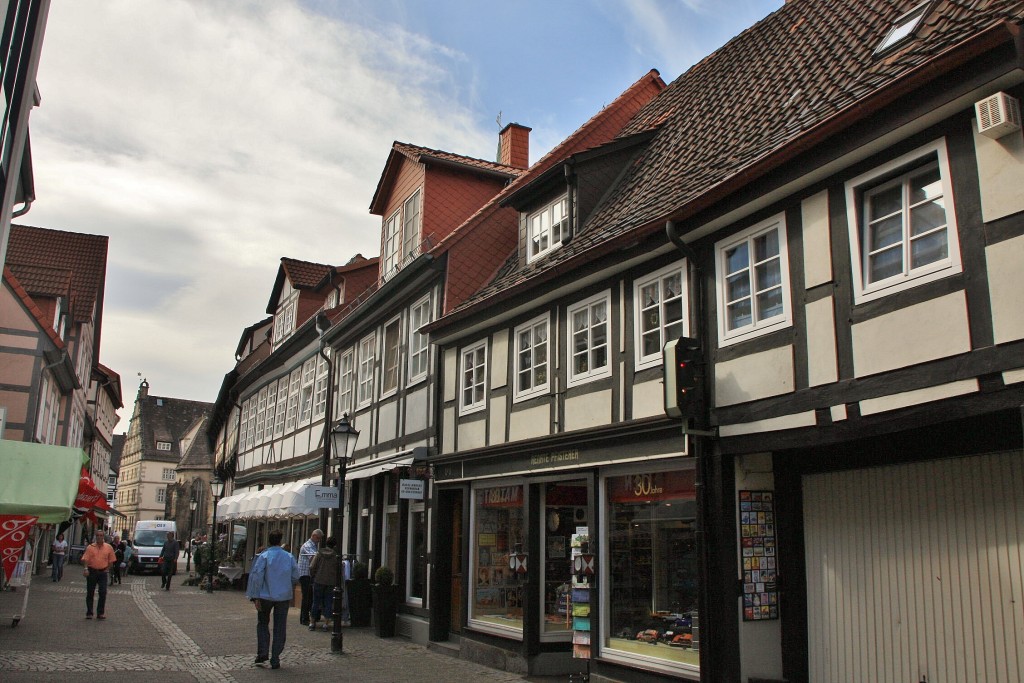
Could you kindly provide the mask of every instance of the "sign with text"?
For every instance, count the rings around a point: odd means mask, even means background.
[[[339,491],[337,487],[319,485],[310,485],[305,490],[305,501],[307,506],[317,508],[334,508],[338,506],[340,498]]]
[[[401,479],[399,485],[399,495],[400,499],[424,500],[425,496],[425,481],[420,479]]]

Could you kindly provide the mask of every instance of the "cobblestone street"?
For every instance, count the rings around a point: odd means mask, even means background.
[[[158,672],[161,683],[193,681],[224,683],[272,679],[314,681],[333,679],[365,682],[418,681],[507,682],[533,679],[488,668],[416,645],[402,638],[379,639],[370,628],[344,629],[344,653],[338,656],[330,651],[330,635],[299,626],[297,608],[289,611],[288,638],[279,671],[255,667],[255,612],[241,591],[217,591],[211,594],[181,584],[187,575],[180,571],[169,593],[159,589],[159,576],[129,576],[108,591],[105,621],[85,619],[85,582],[78,565],[69,565],[61,583],[53,583],[47,574],[34,577],[26,611],[18,626],[12,627],[12,615],[21,612],[24,589],[0,594],[0,678],[4,683],[110,681],[112,672]]]

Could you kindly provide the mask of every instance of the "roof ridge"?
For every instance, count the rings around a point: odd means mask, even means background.
[[[507,172],[511,174],[518,175],[524,172],[524,169],[502,164],[496,161],[471,156],[428,147],[411,143],[395,140],[392,146],[402,146],[429,153],[434,155],[441,154],[479,163],[487,164]]]

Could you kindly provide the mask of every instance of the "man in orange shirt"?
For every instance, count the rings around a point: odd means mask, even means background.
[[[94,594],[98,586],[99,594],[96,616],[100,620],[105,619],[105,606],[108,582],[108,569],[117,561],[112,547],[105,540],[105,535],[103,529],[97,529],[94,536],[94,542],[87,546],[81,558],[81,562],[85,568],[83,574],[87,580],[87,591],[86,602],[87,610],[86,619],[92,619]]]

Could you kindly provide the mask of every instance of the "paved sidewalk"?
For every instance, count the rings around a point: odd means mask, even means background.
[[[311,632],[298,624],[297,609],[289,612],[288,639],[279,671],[255,667],[255,611],[241,591],[215,591],[212,595],[182,584],[187,575],[180,571],[170,592],[159,589],[159,576],[130,576],[109,589],[105,621],[85,620],[85,582],[79,565],[68,565],[62,582],[53,583],[47,574],[34,576],[26,612],[18,627],[11,627],[12,615],[21,611],[24,591],[0,592],[0,678],[4,683],[112,681],[111,673],[135,671],[160,674],[142,679],[171,683],[193,681],[225,683],[269,680],[314,681],[334,679],[364,682],[507,682],[533,680],[438,653],[400,638],[380,640],[370,628],[344,629],[344,654],[331,653],[329,633]]]

